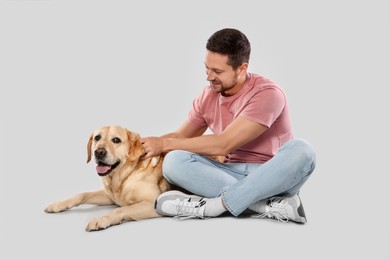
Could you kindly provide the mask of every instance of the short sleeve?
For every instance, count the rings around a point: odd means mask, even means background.
[[[269,87],[262,90],[256,93],[249,99],[247,104],[241,112],[239,116],[266,126],[271,128],[271,126],[283,111],[286,105],[286,99],[284,93],[278,88],[273,87]]]
[[[193,100],[192,104],[192,108],[189,112],[187,117],[187,121],[193,125],[197,127],[203,127],[207,125],[202,112],[202,99],[203,95],[201,95],[199,96]]]

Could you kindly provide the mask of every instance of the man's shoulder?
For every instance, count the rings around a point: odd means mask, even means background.
[[[275,82],[268,78],[258,74],[255,74],[251,73],[250,76],[250,83],[249,83],[251,86],[250,91],[253,92],[261,92],[267,89],[276,89],[282,92],[283,92],[281,88]]]
[[[267,86],[271,87],[275,87],[279,88],[277,84],[275,82],[268,78],[262,75],[254,73],[249,73],[250,82],[255,86],[258,87],[267,87]]]

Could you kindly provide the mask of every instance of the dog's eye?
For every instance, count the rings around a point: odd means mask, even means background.
[[[94,138],[95,141],[99,141],[101,138],[101,136],[100,135],[96,135]]]
[[[116,137],[112,139],[112,142],[115,143],[121,143],[121,140],[118,138]]]

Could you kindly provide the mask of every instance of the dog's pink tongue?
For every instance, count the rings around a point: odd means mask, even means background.
[[[111,167],[109,166],[101,166],[97,165],[96,167],[96,171],[100,174],[103,174],[110,170]]]

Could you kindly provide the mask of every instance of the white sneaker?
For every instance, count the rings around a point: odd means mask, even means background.
[[[306,223],[307,221],[306,217],[300,197],[297,194],[291,197],[273,197],[269,199],[260,201],[256,203],[248,208],[259,213],[259,214],[254,217],[259,217],[264,218],[266,217],[275,219],[284,222],[292,221],[298,223]]]
[[[204,219],[204,211],[207,199],[194,195],[189,195],[179,191],[173,190],[159,195],[155,202],[155,211],[161,215],[170,216],[181,219],[186,218],[197,218]]]

